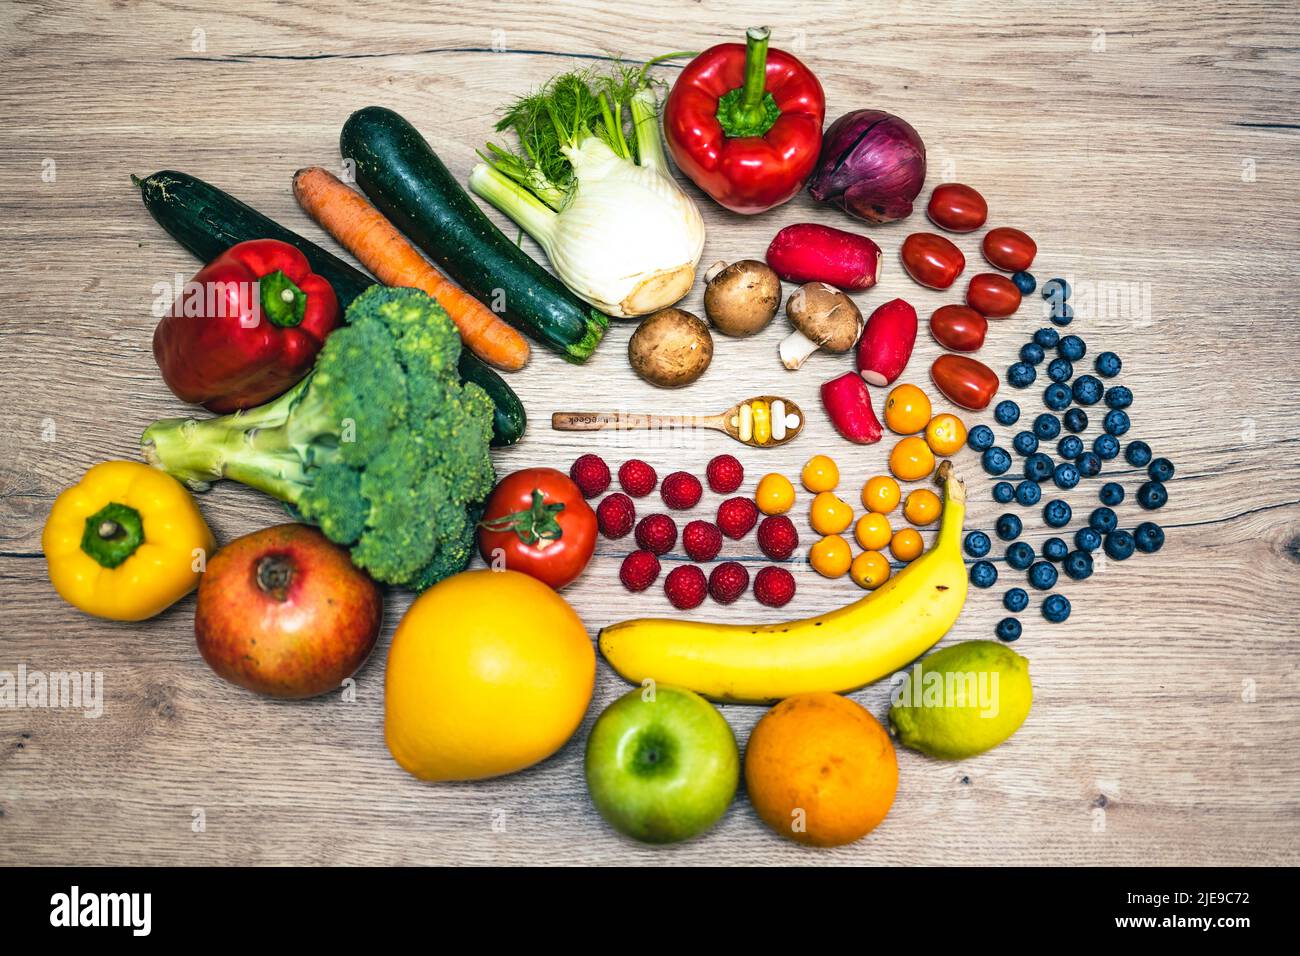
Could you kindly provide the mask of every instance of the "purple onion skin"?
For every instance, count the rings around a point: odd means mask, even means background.
[[[835,205],[858,218],[877,225],[908,217],[913,209],[913,201],[920,192],[926,177],[925,145],[913,127],[901,118],[880,110],[861,109],[845,114],[835,121],[825,133],[820,158],[808,185],[809,192],[818,201]]]

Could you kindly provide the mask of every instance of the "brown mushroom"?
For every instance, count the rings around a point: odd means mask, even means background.
[[[766,263],[746,258],[731,264],[719,261],[708,270],[705,277],[707,283],[704,295],[704,308],[709,321],[723,334],[735,337],[746,337],[759,332],[771,322],[781,304],[781,284],[778,275]]]
[[[818,282],[810,282],[801,286],[792,293],[787,303],[787,315],[794,331],[780,343],[779,353],[785,368],[797,370],[811,354],[820,348],[835,353],[848,352],[857,341],[864,327],[864,320],[856,305],[848,295],[832,286]]]
[[[665,308],[645,318],[629,340],[628,353],[631,366],[640,377],[654,385],[669,388],[686,386],[697,380],[709,366],[713,353],[713,341],[706,323],[691,313],[675,308]]]

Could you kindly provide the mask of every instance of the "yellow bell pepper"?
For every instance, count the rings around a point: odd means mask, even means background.
[[[177,480],[157,469],[137,462],[109,461],[92,467],[78,483],[59,494],[43,529],[42,543],[52,584],[63,599],[86,613],[111,620],[136,621],[153,617],[196,588],[207,558],[215,549],[215,540],[192,497]]]

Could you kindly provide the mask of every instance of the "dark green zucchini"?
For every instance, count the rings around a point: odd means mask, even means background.
[[[513,326],[573,363],[587,360],[607,330],[610,318],[579,298],[498,229],[458,183],[419,132],[397,113],[381,107],[368,107],[351,114],[340,135],[340,154],[354,163],[356,183],[395,226],[423,250],[458,284],[492,308],[500,301],[500,315]]]
[[[206,263],[234,244],[252,239],[278,239],[302,250],[314,271],[331,283],[343,310],[375,281],[326,250],[269,219],[246,204],[202,180],[176,171],[160,171],[142,180],[132,176],[132,181],[140,188],[144,204],[157,222],[185,248]],[[484,389],[495,404],[493,447],[512,445],[522,437],[527,423],[522,404],[504,379],[465,348],[458,364],[462,380],[474,382]]]

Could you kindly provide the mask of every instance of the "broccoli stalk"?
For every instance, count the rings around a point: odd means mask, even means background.
[[[329,336],[311,373],[289,392],[260,407],[212,419],[170,419],[153,423],[141,438],[145,459],[200,492],[222,477],[254,487],[290,505],[302,519],[317,524],[330,539],[351,548],[353,560],[379,581],[421,589],[465,567],[471,556],[479,506],[491,490],[495,478],[488,452],[493,416],[492,400],[476,384],[459,382],[457,367],[461,345],[455,326],[434,299],[416,290],[373,287],[357,298],[347,311],[348,325]]]

